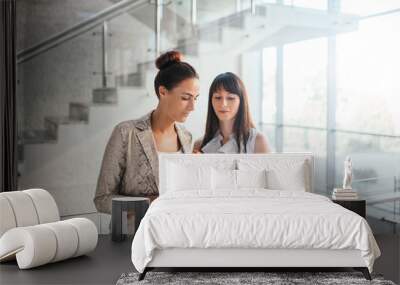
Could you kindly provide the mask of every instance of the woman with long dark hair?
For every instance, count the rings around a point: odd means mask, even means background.
[[[211,153],[266,153],[270,151],[266,138],[256,130],[249,111],[248,96],[244,85],[241,79],[230,71],[217,76],[213,81],[209,90],[208,111],[206,125],[205,135],[195,143],[194,152]]]
[[[98,211],[104,213],[111,213],[111,199],[121,195],[149,197],[153,201],[158,195],[158,152],[169,152],[192,153],[192,136],[180,123],[184,122],[188,116],[194,109],[195,102],[199,94],[199,76],[191,65],[183,61],[180,53],[176,51],[171,51],[163,54],[156,60],[156,66],[159,70],[154,80],[155,92],[159,100],[157,107],[143,117],[138,119],[122,122],[115,127],[106,147],[98,180],[94,202]]]

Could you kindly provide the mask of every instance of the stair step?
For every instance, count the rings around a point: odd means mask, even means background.
[[[78,124],[87,124],[88,122],[84,120],[71,119],[70,117],[66,116],[46,116],[45,119],[45,123],[46,121],[53,124],[61,125]]]
[[[156,69],[155,62],[155,60],[150,60],[152,61],[145,61],[137,64],[138,68],[138,72],[139,71],[147,70]]]
[[[20,144],[39,144],[50,143],[54,143],[58,142],[56,140],[47,129],[42,129],[44,130],[27,130],[23,131],[22,137],[20,139]]]
[[[259,31],[254,29],[262,28],[266,20],[267,22],[266,14],[266,8],[261,6],[256,6],[256,15],[251,15],[250,9],[245,10],[211,22],[200,26],[195,34],[197,36],[179,40],[176,49],[188,55],[192,55],[196,56],[205,51],[212,51],[213,46],[217,49],[224,46],[223,45],[226,40],[239,43],[250,33],[259,33]],[[211,47],[204,50],[199,46],[209,46]]]
[[[144,85],[144,79],[142,73],[138,72],[134,73],[132,73],[124,75],[120,75],[116,76],[116,86],[125,86],[140,87]]]
[[[180,40],[179,39],[178,44],[174,49],[186,55],[195,56],[199,56],[198,43],[197,41],[190,42],[187,40]]]
[[[105,88],[103,87],[104,88],[99,88],[93,89],[92,94],[92,99],[93,103],[108,104],[117,104],[118,102],[118,93],[116,88],[110,87]]]
[[[66,116],[46,116],[44,120],[44,126],[51,138],[52,138],[57,141],[58,135],[58,129],[59,125],[81,124],[87,124],[88,120],[84,121],[84,120],[71,119],[70,117]]]
[[[174,49],[179,51],[186,55],[192,56],[196,56],[202,53],[209,52],[213,52],[217,51],[222,47],[222,43],[203,42],[198,40],[199,39],[187,39],[183,40],[179,40],[177,45]]]
[[[245,24],[245,19],[244,21],[245,16],[249,14],[249,10],[245,10],[237,13],[234,13],[225,17],[212,21],[202,25],[199,29],[207,29],[211,27],[228,27],[239,28],[243,28]]]
[[[88,122],[89,120],[89,108],[88,104],[79,102],[71,102],[69,105],[69,122],[67,123],[74,122],[82,122],[80,121]]]
[[[217,43],[222,41],[222,30],[220,26],[210,26],[198,30],[197,33],[196,37],[198,40],[210,42],[217,42]]]

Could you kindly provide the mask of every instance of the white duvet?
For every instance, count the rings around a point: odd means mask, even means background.
[[[155,249],[176,248],[272,248],[331,249],[359,249],[371,273],[374,261],[380,255],[380,251],[373,236],[370,228],[366,220],[354,213],[339,206],[323,196],[304,192],[257,189],[240,190],[240,191],[211,193],[192,191],[174,192],[165,194],[154,201],[141,222],[132,244],[132,261],[136,269],[141,273],[152,258]]]

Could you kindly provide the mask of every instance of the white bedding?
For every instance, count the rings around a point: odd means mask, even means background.
[[[225,191],[219,190],[218,193],[190,191],[166,193],[153,202],[141,223],[132,243],[132,261],[136,269],[141,273],[152,259],[154,250],[169,248],[258,248],[345,249],[359,249],[371,273],[374,261],[381,254],[367,222],[360,216],[339,206],[323,196],[306,192],[257,189],[248,189],[238,191]]]

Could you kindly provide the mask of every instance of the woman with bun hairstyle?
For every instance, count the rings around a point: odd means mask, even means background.
[[[209,89],[208,110],[205,134],[202,138],[196,141],[194,148],[194,153],[266,153],[271,152],[266,139],[261,133],[257,131],[252,120],[249,110],[248,96],[244,85],[241,79],[230,71],[219,75],[214,79]]]
[[[190,64],[183,62],[181,54],[175,50],[163,54],[157,58],[156,65],[159,70],[154,80],[155,92],[159,100],[157,108],[143,117],[135,120],[125,121],[118,124],[113,131],[106,147],[97,184],[94,202],[98,212],[111,214],[111,201],[113,197],[123,196],[139,196],[148,197],[152,200],[158,196],[158,152],[181,153],[192,153],[192,136],[180,123],[184,122],[188,116],[194,109],[196,100],[199,94],[199,77],[196,71]]]

